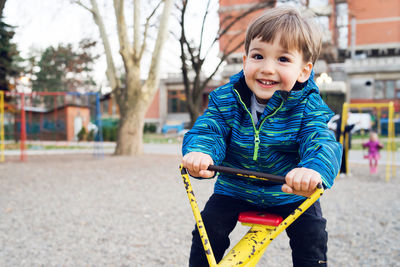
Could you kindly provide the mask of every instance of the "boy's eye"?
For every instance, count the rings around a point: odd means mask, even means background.
[[[278,60],[281,62],[289,62],[290,61],[289,58],[282,56],[281,58],[280,56]]]
[[[257,60],[259,60],[263,59],[262,55],[258,54],[255,54],[251,57]]]

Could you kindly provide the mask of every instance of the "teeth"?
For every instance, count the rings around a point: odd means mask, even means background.
[[[275,83],[271,81],[270,81],[260,81],[262,84],[267,85],[271,85]]]

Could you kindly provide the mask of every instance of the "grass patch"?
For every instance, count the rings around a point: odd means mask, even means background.
[[[47,145],[29,144],[25,144],[25,148],[31,150],[46,150],[65,149],[83,149],[88,147],[77,146],[57,145]],[[21,147],[20,143],[12,143],[8,144],[5,144],[5,150],[19,150]]]

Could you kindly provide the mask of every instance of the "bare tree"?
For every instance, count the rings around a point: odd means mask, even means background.
[[[159,70],[162,48],[167,36],[168,30],[167,30],[172,4],[172,0],[161,0],[146,19],[143,33],[141,33],[141,13],[140,0],[133,0],[133,42],[129,40],[126,21],[125,22],[124,0],[113,0],[120,49],[119,50],[124,66],[124,73],[118,75],[112,53],[105,27],[96,0],[90,0],[90,6],[86,5],[80,0],[74,0],[73,2],[80,5],[91,12],[94,20],[99,29],[104,46],[107,63],[107,76],[120,111],[120,117],[118,133],[117,144],[115,151],[115,155],[136,155],[142,153],[143,147],[143,131],[145,114],[154,96],[159,84]],[[159,23],[157,35],[146,80],[142,82],[140,77],[141,69],[141,61],[147,45],[148,30],[150,25],[150,21],[155,14],[157,10],[163,3],[163,9]],[[124,83],[121,81],[120,77],[124,77]]]
[[[182,73],[188,109],[190,116],[192,126],[197,118],[201,114],[202,96],[203,92],[207,85],[218,71],[222,63],[226,61],[228,57],[243,45],[244,40],[234,40],[243,36],[243,32],[239,32],[229,39],[230,43],[234,43],[238,45],[229,46],[223,51],[216,66],[207,77],[201,78],[204,74],[202,70],[206,59],[211,49],[224,35],[228,36],[229,32],[236,24],[241,22],[243,18],[253,14],[257,11],[275,5],[276,0],[262,0],[252,6],[245,11],[236,16],[228,16],[223,19],[220,24],[220,28],[217,34],[203,56],[203,40],[205,28],[205,24],[209,14],[210,0],[208,0],[206,9],[202,19],[199,43],[195,43],[186,36],[186,22],[185,18],[187,11],[187,5],[190,0],[182,0],[181,4],[178,8],[180,12],[180,16],[179,21],[181,29],[181,34],[179,39],[181,51],[181,55]],[[192,76],[190,72],[194,73]]]

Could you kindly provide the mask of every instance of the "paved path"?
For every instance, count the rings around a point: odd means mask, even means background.
[[[368,164],[368,160],[366,159],[364,159],[364,152],[361,150],[350,150],[349,155],[349,159],[350,163],[367,164]],[[393,163],[393,165],[400,166],[400,152],[395,152],[397,153],[391,153],[390,156],[394,158],[390,158]],[[380,165],[385,165],[387,160],[387,151],[382,151],[380,152],[381,158],[379,162]]]
[[[102,160],[88,155],[32,155],[26,163],[10,161],[0,165],[0,267],[60,266],[75,267],[85,266],[180,267],[187,265],[194,219],[178,169],[179,159],[176,155],[165,155],[147,154],[135,157],[117,157],[106,155]],[[329,234],[328,245],[329,267],[363,267],[400,266],[400,206],[397,202],[400,188],[399,169],[396,176],[389,182],[384,181],[382,165],[377,175],[370,175],[364,165],[352,165],[353,176],[337,179],[332,190],[327,190],[321,200],[324,214],[328,221],[327,228]],[[292,266],[288,238],[283,232],[269,247],[259,266],[277,267]],[[192,185],[201,209],[212,192],[214,180],[192,180]],[[238,224],[231,236],[234,245],[248,229]],[[177,153],[176,147],[166,146],[164,151],[160,146],[148,146],[153,153]]]
[[[26,155],[53,155],[76,154],[90,154],[94,153],[99,154],[102,152],[105,154],[110,154],[114,152],[115,144],[113,143],[105,143],[103,147],[99,146],[96,147],[92,144],[86,145],[88,144],[81,145],[77,148],[69,149],[61,149],[63,148],[55,149],[44,149],[39,146],[35,149],[36,148],[26,150]],[[144,153],[147,154],[173,155],[181,155],[181,144],[144,144]],[[5,156],[20,156],[20,150],[5,150]],[[68,145],[75,146],[74,144],[70,144]],[[62,146],[62,143],[57,145]]]

